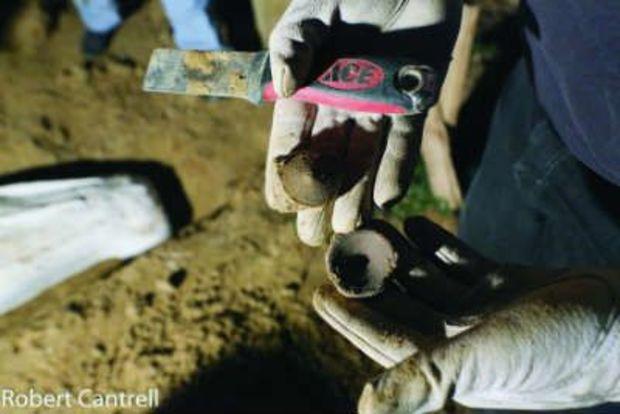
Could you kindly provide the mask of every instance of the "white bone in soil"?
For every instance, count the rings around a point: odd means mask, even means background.
[[[27,182],[0,186],[0,314],[10,310],[33,298],[46,289],[91,266],[109,259],[126,259],[139,254],[166,240],[171,235],[171,227],[155,193],[147,181],[126,176],[114,176],[104,178],[100,177]]]

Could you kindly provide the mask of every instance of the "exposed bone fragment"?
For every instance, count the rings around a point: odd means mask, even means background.
[[[33,298],[46,289],[95,264],[110,259],[126,259],[141,253],[166,240],[171,235],[171,227],[155,193],[147,181],[126,176],[115,176],[104,178],[100,177],[27,182],[0,186],[0,313],[10,310]]]

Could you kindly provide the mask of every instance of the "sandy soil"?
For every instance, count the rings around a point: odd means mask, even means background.
[[[262,199],[262,174],[270,114],[269,107],[258,108],[239,101],[208,102],[200,99],[142,94],[141,77],[151,48],[172,45],[158,1],[150,1],[123,26],[113,44],[111,56],[89,69],[84,68],[77,48],[82,27],[73,13],[62,14],[57,30],[47,34],[40,13],[29,5],[16,20],[0,56],[0,174],[80,160],[97,160],[96,168],[146,171],[139,162],[153,162],[178,178],[192,210],[192,223],[170,242],[129,263],[107,263],[74,278],[23,307],[0,318],[0,385],[22,391],[32,387],[42,391],[74,390],[87,387],[102,391],[159,389],[165,401],[157,413],[218,412],[351,412],[362,381],[380,370],[339,338],[314,315],[308,302],[313,288],[324,279],[321,252],[303,247],[295,238],[292,220],[269,211]],[[172,211],[182,215],[183,200],[172,200]],[[262,18],[263,27],[274,19]]]
[[[113,43],[112,56],[89,70],[83,68],[77,47],[82,26],[73,14],[62,15],[58,29],[47,38],[38,13],[30,8],[21,16],[9,44],[13,49],[0,53],[0,173],[6,174],[29,168],[87,159],[101,161],[154,161],[173,168],[192,206],[194,223],[173,240],[123,267],[116,263],[105,264],[50,291],[37,300],[0,319],[0,383],[4,387],[58,392],[88,387],[100,390],[143,390],[156,385],[166,402],[158,412],[185,412],[189,410],[219,412],[349,412],[362,380],[378,370],[318,320],[309,307],[311,289],[323,278],[321,253],[302,246],[296,241],[291,220],[268,211],[261,194],[264,151],[270,120],[270,108],[257,108],[239,101],[208,102],[190,98],[146,95],[140,91],[141,78],[148,55],[153,47],[171,44],[158,2],[151,1],[127,22]]]

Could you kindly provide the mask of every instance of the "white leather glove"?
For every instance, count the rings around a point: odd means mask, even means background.
[[[459,241],[427,220],[415,219],[406,222],[406,233],[415,245],[410,263],[418,263],[407,272],[410,278],[407,295],[391,287],[373,299],[357,300],[343,298],[331,285],[322,288],[314,295],[315,308],[326,321],[368,355],[389,369],[366,384],[359,401],[359,413],[425,413],[441,409],[449,398],[471,408],[484,408],[550,410],[586,407],[620,400],[620,271],[584,270],[545,271],[511,266],[499,266],[481,257]],[[448,281],[461,288],[458,296],[435,297],[443,290],[458,291],[453,286],[446,290]],[[417,283],[420,288],[411,290]]]
[[[324,242],[331,212],[331,225],[336,232],[347,232],[353,230],[369,211],[373,200],[380,208],[391,205],[403,196],[410,182],[421,135],[424,116],[384,116],[350,112],[284,99],[276,101],[266,167],[266,198],[270,207],[281,212],[298,212],[297,223],[299,237],[307,244],[318,245]],[[442,78],[450,58],[450,54],[458,29],[461,5],[459,0],[293,0],[270,36],[270,58],[274,87],[278,95],[283,98],[291,95],[306,82],[314,61],[331,54],[343,56],[350,55],[411,56],[438,69]],[[344,172],[342,183],[333,203],[313,208],[307,208],[292,201],[284,191],[277,172],[276,159],[289,153],[302,143],[329,152],[341,162],[339,166]]]

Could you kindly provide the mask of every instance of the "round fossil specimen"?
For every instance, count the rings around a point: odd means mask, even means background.
[[[276,160],[277,170],[284,189],[288,195],[295,202],[308,207],[317,207],[325,204],[331,199],[337,195],[342,179],[342,169],[340,157],[328,152],[317,151],[305,146],[300,146],[286,155],[280,157]]]
[[[376,295],[384,289],[386,279],[390,277],[397,268],[398,256],[397,251],[389,240],[381,233],[372,229],[362,229],[351,233],[335,235],[326,255],[328,274],[337,289],[346,297],[368,297]]]

